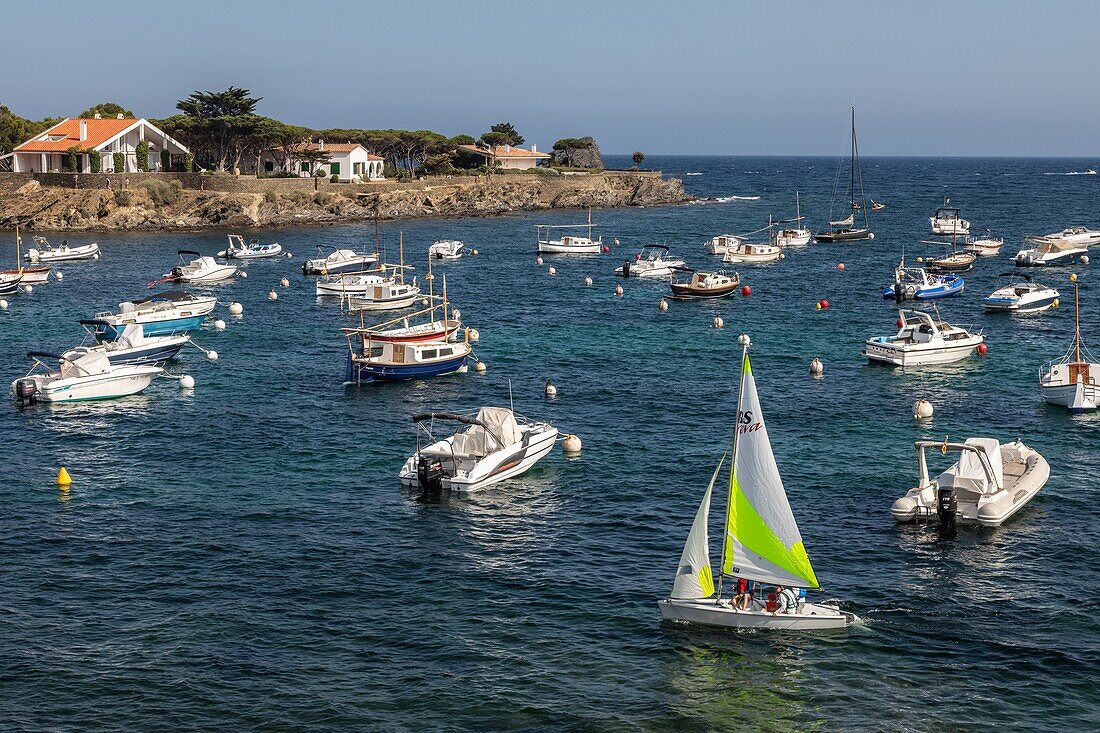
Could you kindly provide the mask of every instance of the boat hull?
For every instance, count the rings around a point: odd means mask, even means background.
[[[791,631],[820,631],[845,628],[861,621],[857,615],[841,611],[835,607],[818,604],[806,604],[800,613],[782,614],[756,610],[739,610],[720,605],[713,599],[685,600],[665,598],[657,603],[664,620],[708,627],[735,629],[767,629]]]
[[[679,300],[707,300],[727,298],[733,296],[737,291],[740,286],[740,282],[736,282],[731,285],[714,288],[697,288],[684,284],[671,283],[670,285],[673,292],[672,298]]]
[[[28,259],[33,262],[54,262],[71,261],[95,258],[99,253],[98,244],[95,243],[79,247],[71,247],[66,250],[42,250],[32,249],[28,251]]]
[[[161,320],[145,320],[137,319],[121,321],[98,326],[94,332],[97,339],[101,341],[108,340],[114,340],[120,337],[122,329],[130,323],[137,323],[143,325],[143,331],[146,336],[170,336],[200,330],[206,318],[206,313],[192,315]]]
[[[309,260],[302,265],[302,271],[304,275],[327,275],[356,273],[370,270],[377,262],[377,258],[370,256],[364,256],[327,264],[325,260]]]
[[[980,335],[965,339],[959,339],[960,343],[946,346],[911,346],[907,349],[888,345],[885,340],[872,339],[867,341],[862,353],[870,362],[902,367],[941,364],[954,362],[969,357],[984,340]]]
[[[5,270],[0,271],[0,276],[20,276],[19,283],[25,285],[29,284],[34,285],[44,284],[48,282],[50,273],[52,268],[48,266],[42,267],[26,267],[21,269]]]
[[[842,242],[874,239],[874,234],[869,229],[859,229],[831,230],[816,233],[815,238],[818,242]]]
[[[101,375],[93,378],[63,379],[40,382],[36,401],[56,403],[113,399],[139,393],[148,387],[161,370],[153,367],[142,367],[140,372],[128,374],[111,374]]]
[[[240,250],[240,249],[223,250],[219,252],[217,256],[227,259],[246,260],[251,260],[275,257],[279,256],[283,251],[281,245],[277,244],[272,244],[262,248]]]
[[[1096,409],[1096,405],[1100,404],[1100,385],[1092,384],[1081,384],[1081,397],[1085,402],[1081,405],[1078,396],[1078,387],[1077,383],[1056,384],[1040,382],[1040,391],[1043,398],[1048,404],[1065,407],[1075,412],[1082,412],[1089,410]]]
[[[905,295],[901,300],[932,300],[955,296],[963,292],[965,287],[964,278],[958,277],[949,282],[931,286],[917,286],[911,295],[903,288]],[[883,299],[898,301],[895,291],[895,285],[890,285],[883,292]]]
[[[1005,312],[1028,313],[1040,312],[1053,308],[1055,303],[1059,300],[1057,293],[1028,300],[1016,298],[987,297],[982,300],[983,308],[988,312]]]
[[[21,281],[21,277],[17,276],[11,277],[0,276],[0,296],[14,295],[18,293]]]
[[[539,241],[537,248],[537,252],[541,254],[599,254],[601,250],[601,244],[596,243],[583,245],[563,245]]]
[[[528,430],[522,442],[481,459],[468,476],[443,478],[443,488],[458,493],[472,493],[525,473],[552,450],[557,440],[558,430],[546,424],[538,430]],[[411,487],[419,486],[417,470],[420,454],[415,452],[403,466],[399,474],[399,480],[403,485]]]
[[[467,368],[469,355],[468,351],[457,356],[426,363],[404,364],[393,364],[377,362],[365,362],[355,361],[349,353],[346,369],[345,384],[363,384],[379,381],[402,381],[431,378],[461,371]]]
[[[1088,254],[1086,249],[1076,249],[1058,253],[1032,254],[1026,250],[1018,253],[1014,260],[1016,267],[1031,267],[1062,266],[1080,263],[1082,257]]]

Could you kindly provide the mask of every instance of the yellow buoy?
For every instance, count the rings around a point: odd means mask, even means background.
[[[65,467],[61,467],[58,472],[56,482],[59,487],[67,487],[71,485],[72,481],[70,475]]]

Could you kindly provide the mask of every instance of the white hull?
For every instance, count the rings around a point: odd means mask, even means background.
[[[529,442],[525,445],[515,444],[494,452],[478,461],[476,467],[464,476],[444,476],[442,488],[458,493],[472,493],[525,473],[552,450],[557,440],[558,430],[550,425],[532,426],[529,430]],[[405,463],[399,473],[399,480],[404,486],[418,487],[417,467],[420,456],[419,452],[413,454]]]
[[[28,259],[32,262],[48,263],[86,259],[91,259],[99,254],[99,247],[96,242],[85,246],[52,249],[40,251],[36,249],[29,250],[27,254]]]
[[[225,250],[218,252],[218,256],[229,259],[246,260],[251,260],[275,257],[279,256],[282,252],[281,245],[276,244],[271,248],[265,251],[251,250]]]
[[[601,250],[601,245],[597,243],[582,245],[564,245],[553,242],[539,241],[536,252],[544,254],[599,254]]]
[[[932,234],[943,236],[953,236],[951,235],[963,236],[968,234],[970,229],[970,223],[964,220],[961,220],[953,224],[951,223],[942,223],[938,224],[933,221],[931,228]]]
[[[1083,411],[1095,409],[1100,402],[1100,386],[1093,384],[1082,384],[1081,387],[1084,404],[1080,406],[1077,394],[1078,390],[1078,384],[1046,384],[1040,383],[1040,391],[1044,400],[1050,404],[1071,408],[1079,409]]]
[[[392,299],[384,299],[380,300],[370,299],[352,296],[348,299],[349,303],[349,310],[354,311],[369,311],[392,310],[404,308],[413,305],[420,296],[420,292],[418,290],[416,293]]]
[[[236,266],[228,266],[204,272],[180,276],[179,281],[184,283],[201,284],[218,282],[222,282],[231,279],[237,272]]]
[[[32,377],[40,387],[36,399],[43,402],[68,402],[110,399],[139,393],[146,389],[162,370],[155,367],[116,368],[113,373],[94,376],[64,379],[45,379],[41,376]]]
[[[812,232],[809,230],[797,230],[796,234],[787,235],[780,233],[776,239],[776,243],[781,247],[788,247],[803,246],[809,244],[812,238]]]
[[[35,272],[27,269],[19,270],[14,269],[0,274],[1,275],[19,275],[20,278],[19,283],[22,285],[35,285],[44,284],[49,281],[50,270],[48,268],[41,272]]]
[[[841,611],[837,607],[806,603],[799,613],[781,614],[758,610],[738,610],[719,604],[713,598],[695,600],[663,599],[657,603],[664,620],[711,627],[737,629],[767,629],[797,631],[813,631],[845,628],[860,621],[859,616]]]
[[[869,361],[883,363],[900,367],[949,363],[969,357],[984,340],[980,335],[959,341],[962,343],[947,346],[913,345],[906,348],[892,347],[871,341],[866,343],[863,354]]]
[[[781,253],[779,252],[763,254],[749,254],[739,253],[734,250],[728,250],[724,257],[724,262],[730,263],[747,264],[763,264],[775,262],[780,259]]]

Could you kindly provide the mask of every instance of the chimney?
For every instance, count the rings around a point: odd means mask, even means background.
[[[81,119],[79,123],[79,138],[81,142],[87,140],[87,120]]]
[[[510,144],[506,144],[504,147],[506,152],[511,152],[511,148],[512,149]]]
[[[102,118],[101,114],[97,112],[97,113],[94,114],[94,119],[98,120],[102,119]]]
[[[319,151],[323,152],[324,150],[324,140],[320,138],[319,143]]]
[[[121,113],[119,113],[116,115],[116,119],[120,119],[118,120],[124,119],[124,115]]]
[[[533,153],[537,153],[537,145],[533,144],[531,146],[531,152]]]

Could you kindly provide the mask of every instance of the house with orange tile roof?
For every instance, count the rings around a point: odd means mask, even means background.
[[[13,172],[60,172],[65,170],[70,149],[79,149],[77,172],[88,173],[93,171],[89,153],[96,151],[100,152],[102,173],[138,172],[137,147],[142,140],[149,144],[149,171],[159,171],[163,168],[161,151],[167,150],[170,157],[170,167],[176,168],[182,157],[189,153],[188,149],[145,119],[126,118],[121,115],[104,119],[98,114],[93,118],[67,118],[18,146],[9,154]],[[115,153],[122,153],[121,170],[115,170]]]
[[[508,145],[498,145],[489,147],[478,145],[460,145],[459,149],[467,153],[484,158],[487,165],[507,170],[524,170],[536,167],[542,160],[547,160],[552,156],[537,151],[537,146],[532,145],[530,150]]]
[[[328,178],[334,175],[341,181],[351,181],[384,180],[384,158],[370,152],[358,143],[326,143],[323,139],[316,142],[311,141],[295,147],[287,154],[280,148],[262,152],[257,161],[259,175],[272,174],[278,171],[285,171],[302,177],[321,176]],[[327,157],[327,162],[318,162],[297,154],[306,150],[322,153]]]

